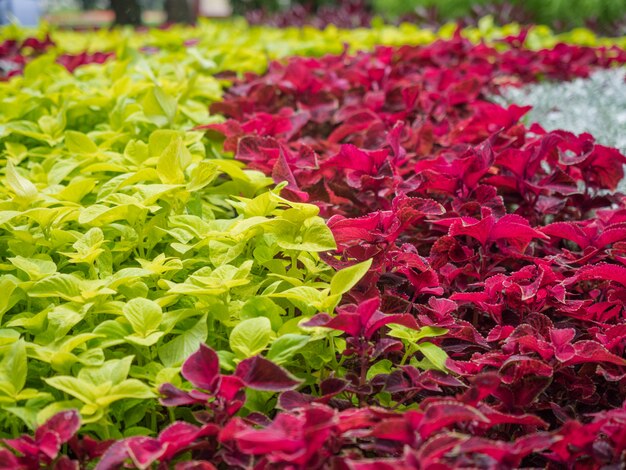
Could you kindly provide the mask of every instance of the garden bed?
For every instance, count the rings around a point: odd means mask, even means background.
[[[1,87],[0,140],[4,174],[0,191],[0,339],[0,413],[5,447],[0,453],[4,465],[19,468],[133,467],[194,468],[430,468],[609,467],[621,463],[625,450],[626,323],[626,197],[619,192],[626,157],[615,148],[621,123],[617,98],[626,54],[622,39],[604,39],[582,32],[556,37],[541,29],[526,31],[512,26],[431,32],[409,26],[343,30],[249,28],[241,23],[202,23],[200,27],[138,32],[54,32],[29,40],[15,30],[1,51],[16,67]],[[523,100],[551,107],[543,96],[557,81],[580,107],[589,97],[575,92],[588,85],[606,91],[597,112],[607,115],[597,139],[563,123],[554,130],[539,106],[536,119]]]

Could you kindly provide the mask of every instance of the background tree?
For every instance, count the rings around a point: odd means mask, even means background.
[[[97,0],[81,0],[81,6],[82,10],[91,10],[95,8],[97,4]]]
[[[195,12],[191,5],[189,0],[165,0],[164,7],[168,23],[193,23],[195,20]]]
[[[141,16],[141,7],[138,0],[111,0],[111,7],[115,14],[115,25],[132,25],[136,26],[141,25],[142,21]]]

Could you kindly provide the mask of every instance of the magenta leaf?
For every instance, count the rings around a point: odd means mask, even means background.
[[[159,461],[169,461],[179,452],[186,449],[188,446],[201,437],[218,434],[219,428],[215,425],[209,424],[200,428],[185,422],[175,422],[162,431],[159,435],[158,439],[164,449]]]
[[[204,390],[214,391],[216,380],[219,374],[219,359],[215,351],[204,344],[201,344],[199,350],[194,353],[183,363],[181,374],[195,386]]]
[[[587,362],[596,363],[610,363],[622,366],[626,366],[626,358],[618,356],[609,352],[605,347],[594,341],[585,340],[576,342],[573,346],[574,352],[571,358],[565,362],[568,365],[583,363]]]
[[[165,451],[165,448],[159,440],[153,438],[141,436],[126,438],[126,446],[128,450],[128,454],[135,465],[139,468],[147,468],[159,459]]]
[[[244,385],[255,390],[272,391],[277,392],[282,391],[293,390],[303,382],[296,378],[284,369],[261,356],[255,356],[244,360],[238,364],[234,375],[241,379]]]
[[[120,440],[112,444],[106,451],[96,466],[94,470],[117,470],[129,457],[129,451],[124,440]]]
[[[178,406],[189,405],[199,403],[205,403],[211,396],[198,391],[194,394],[188,393],[181,390],[169,383],[160,385],[159,392],[162,396],[159,401],[165,406]]]
[[[553,374],[553,369],[547,364],[539,360],[524,356],[510,356],[502,365],[499,371],[502,381],[507,384],[511,384],[520,380],[524,377],[528,375],[543,377],[551,377]]]
[[[0,469],[7,470],[19,469],[20,467],[19,462],[16,456],[6,449],[0,449]]]
[[[470,421],[481,423],[488,423],[490,420],[476,409],[468,405],[451,400],[433,401],[428,403],[424,410],[424,416],[417,429],[424,440],[437,431],[448,426],[458,423]]]
[[[76,433],[80,427],[80,416],[77,410],[69,410],[58,413],[52,417],[43,425],[37,429],[35,436],[36,440],[45,433],[51,432],[57,435],[61,444],[68,442]]]

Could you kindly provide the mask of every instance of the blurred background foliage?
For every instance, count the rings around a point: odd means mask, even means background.
[[[247,17],[250,22],[279,26],[310,24],[317,26],[333,24],[343,27],[368,26],[373,18],[380,17],[389,22],[409,21],[435,25],[453,20],[465,24],[472,24],[485,15],[491,15],[498,24],[517,22],[524,24],[545,24],[556,30],[562,31],[578,27],[587,27],[607,35],[626,35],[626,0],[44,0],[48,11],[66,7],[81,8],[85,10],[111,8],[120,16],[130,11],[136,20],[136,11],[165,10],[169,19],[175,22],[191,22],[200,9],[199,4],[229,4],[226,11]]]
[[[490,14],[498,24],[517,22],[525,24],[545,24],[557,30],[568,30],[578,27],[588,27],[602,33],[613,35],[626,35],[626,0],[345,0],[341,1],[323,0],[231,0],[235,13],[250,15],[253,10],[273,13],[293,16],[293,12],[305,12],[314,17],[319,14],[332,15],[333,10],[356,13],[363,17],[364,12],[381,17],[390,22],[407,21],[419,21],[425,23],[439,24],[450,21],[459,21],[465,24],[474,23],[480,18]]]
[[[373,9],[391,19],[412,13],[427,14],[441,21],[455,20],[474,15],[489,14],[496,16],[510,16],[511,20],[520,22],[551,25],[559,29],[568,29],[590,25],[599,27],[608,26],[617,21],[623,21],[626,15],[626,0],[372,0]]]

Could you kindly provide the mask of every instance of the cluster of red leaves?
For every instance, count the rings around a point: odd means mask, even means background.
[[[11,77],[22,73],[24,67],[31,56],[40,55],[54,45],[50,37],[46,35],[46,38],[42,40],[35,38],[28,38],[23,41],[11,40],[6,40],[0,44],[0,80],[5,80]]]
[[[6,40],[0,44],[0,80],[7,80],[14,76],[22,74],[24,68],[29,61],[38,56],[46,52],[55,46],[54,42],[48,35],[43,39],[39,39],[32,37],[26,39],[22,41],[12,40]],[[76,68],[80,66],[94,63],[101,64],[114,56],[114,53],[105,53],[101,52],[91,53],[84,52],[79,54],[62,54],[57,57],[57,62],[67,68],[68,72],[73,72]]]
[[[480,419],[471,419],[465,434],[456,436],[439,456],[442,465],[451,458],[458,464],[489,466],[518,452],[515,442],[533,442],[537,453],[523,464],[574,463],[583,460],[593,466],[619,462],[626,450],[622,434],[609,439],[589,413],[622,414],[626,387],[626,196],[613,193],[622,177],[626,158],[616,150],[597,144],[592,136],[525,126],[519,121],[527,109],[516,106],[504,108],[487,100],[500,86],[524,84],[544,77],[561,80],[588,75],[593,68],[626,63],[626,52],[618,49],[597,49],[559,44],[554,49],[535,52],[522,48],[523,38],[510,38],[504,51],[458,38],[423,47],[379,48],[372,52],[274,63],[263,77],[250,75],[235,83],[223,102],[212,107],[231,119],[204,128],[225,135],[224,149],[278,181],[288,181],[287,196],[319,204],[340,247],[326,261],[339,268],[373,257],[372,269],[350,295],[357,305],[380,297],[380,315],[411,316],[419,326],[444,327],[449,332],[435,341],[449,354],[448,366],[459,384],[427,380],[408,366],[374,379],[359,403],[375,405],[374,392],[410,393],[411,400],[426,405],[434,399],[457,400],[462,387],[470,387],[471,400],[462,405],[492,410],[507,419],[477,435]],[[351,352],[359,355],[384,349],[382,356],[397,365],[397,349],[384,330],[369,332],[341,324],[340,329],[355,340]],[[547,429],[551,437],[541,445],[537,429]],[[419,453],[425,444],[421,441],[412,448]]]
[[[194,414],[198,425],[180,421],[173,423],[155,437],[137,436],[115,441],[96,442],[89,438],[75,436],[81,422],[77,411],[68,411],[57,414],[35,432],[34,437],[27,436],[3,441],[5,445],[20,455],[0,449],[0,468],[34,470],[42,467],[63,470],[94,467],[98,470],[115,470],[124,467],[187,470],[213,470],[217,467],[267,469],[296,469],[329,468],[340,470],[446,469],[463,467],[501,469],[518,468],[522,465],[540,467],[560,468],[564,464],[575,463],[585,468],[620,468],[614,450],[626,448],[626,406],[594,414],[586,425],[570,418],[557,430],[547,432],[548,423],[531,414],[506,414],[487,404],[484,399],[489,393],[497,395],[501,380],[496,373],[484,374],[473,381],[465,392],[456,396],[426,398],[421,403],[421,408],[400,413],[378,407],[368,407],[339,409],[320,402],[296,406],[289,406],[288,392],[298,384],[285,370],[258,356],[241,362],[234,375],[220,375],[217,353],[203,345],[183,366],[182,374],[197,388],[186,393],[170,385],[162,386],[163,403],[168,406],[204,404],[207,408]],[[233,416],[245,399],[243,386],[259,390],[284,391],[279,405],[284,409],[273,420],[254,412],[244,418]],[[513,427],[520,427],[527,431],[524,435],[506,433]],[[61,453],[62,445],[67,445],[71,452]],[[496,429],[498,439],[488,435]]]

